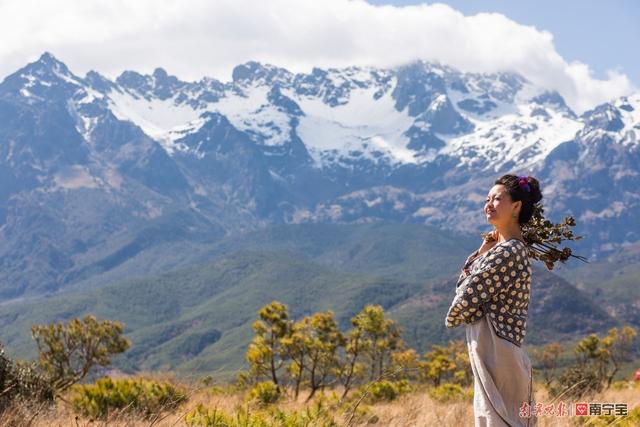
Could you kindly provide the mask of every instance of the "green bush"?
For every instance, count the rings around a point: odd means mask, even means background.
[[[212,409],[206,409],[203,404],[199,404],[193,410],[186,414],[185,419],[186,424],[190,426],[205,427],[230,427],[234,425],[234,420],[223,411],[216,408]]]
[[[601,378],[595,370],[588,368],[583,368],[579,366],[571,366],[562,373],[556,382],[552,383],[549,388],[549,392],[552,397],[562,396],[567,399],[579,399],[587,395],[593,395],[603,390],[604,385]]]
[[[430,389],[428,393],[431,398],[440,402],[447,402],[457,400],[467,400],[472,398],[472,392],[467,392],[458,384],[448,383],[444,383],[434,388]]]
[[[95,366],[110,366],[112,356],[124,352],[129,346],[129,341],[122,336],[124,325],[120,322],[108,320],[98,321],[93,315],[87,315],[82,319],[77,318],[71,319],[66,325],[62,322],[43,325],[31,325],[32,337],[36,342],[39,353],[39,368],[45,372],[52,387],[57,394],[66,390],[86,377]]]
[[[274,421],[272,425],[280,427],[303,427],[312,426],[337,427],[338,425],[331,414],[331,412],[326,406],[321,403],[319,403],[302,411],[287,412],[277,409],[272,415],[273,421]]]
[[[585,419],[578,422],[583,421],[585,425],[597,427],[603,427],[615,425],[617,427],[636,427],[640,425],[640,407],[637,407],[631,410],[630,408],[628,415],[624,417],[620,416],[604,415],[596,417],[580,417]]]
[[[243,408],[239,408],[232,416],[217,408],[209,409],[205,408],[201,403],[196,408],[189,412],[185,417],[185,421],[188,426],[199,427],[305,427],[313,426],[332,427],[338,426],[328,408],[320,403],[301,411],[286,412],[276,408],[269,410],[262,410],[255,413],[251,413],[247,410]]]
[[[49,383],[35,364],[21,361],[15,362],[4,355],[4,349],[0,344],[0,414],[13,403],[17,400],[26,401],[52,401],[54,396],[53,390]]]
[[[256,384],[249,392],[248,396],[249,400],[256,402],[264,406],[272,404],[278,401],[281,394],[278,388],[274,383],[269,381],[265,381]]]
[[[366,389],[368,391],[367,400],[372,403],[380,401],[390,401],[394,400],[402,394],[403,394],[411,390],[407,380],[403,380],[395,382],[384,380],[369,384]]]
[[[620,381],[616,381],[611,384],[611,388],[614,390],[621,390],[632,389],[633,385],[631,381],[622,380]]]
[[[71,402],[75,411],[87,416],[95,418],[106,418],[110,412],[121,411],[131,413],[146,418],[167,410],[173,410],[187,399],[185,392],[169,383],[143,379],[121,379],[113,380],[108,377],[98,380],[95,384],[75,385],[72,390],[74,394]]]

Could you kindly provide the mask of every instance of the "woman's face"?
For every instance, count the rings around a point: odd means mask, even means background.
[[[492,187],[487,197],[484,207],[484,212],[488,222],[495,226],[500,225],[505,225],[511,222],[517,222],[517,216],[522,202],[513,202],[505,186],[500,184],[497,184]]]

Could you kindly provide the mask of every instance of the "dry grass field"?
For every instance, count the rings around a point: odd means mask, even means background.
[[[283,398],[278,404],[262,408],[252,403],[248,403],[243,392],[226,390],[217,386],[187,386],[189,400],[175,411],[155,414],[149,419],[143,419],[125,412],[112,413],[106,419],[96,420],[77,415],[69,403],[59,399],[54,407],[16,407],[0,421],[1,427],[100,426],[156,426],[161,427],[188,426],[187,415],[199,406],[227,414],[234,418],[238,412],[253,415],[255,420],[242,420],[232,424],[223,422],[207,424],[213,426],[324,426],[328,425],[347,426],[375,425],[389,427],[422,426],[473,426],[473,404],[468,396],[465,400],[443,402],[432,399],[425,388],[404,394],[390,402],[369,403],[356,391],[347,402],[339,405],[335,392],[328,391],[306,404],[304,394],[296,401],[290,398]],[[635,409],[633,421],[628,417],[605,419],[593,417],[560,416],[540,416],[538,426],[569,426],[582,425],[599,426],[612,425],[623,426],[640,425],[640,386],[628,386],[612,388],[585,400],[589,402],[612,403],[627,403],[629,412]],[[279,410],[285,413],[313,411],[319,404],[327,417],[309,421],[299,417],[296,422],[273,421],[273,412]],[[552,402],[541,387],[537,387],[536,401],[547,404]],[[257,423],[255,419],[264,420],[264,424]],[[327,419],[332,419],[336,424],[331,424]],[[574,402],[565,401],[570,407]]]

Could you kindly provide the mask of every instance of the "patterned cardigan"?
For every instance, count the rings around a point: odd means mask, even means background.
[[[520,347],[526,333],[527,318],[532,269],[529,260],[525,243],[515,238],[497,244],[481,256],[474,259],[477,251],[468,257],[456,285],[456,295],[447,314],[445,323],[447,327],[452,328],[464,323],[474,323],[487,314],[498,336]]]

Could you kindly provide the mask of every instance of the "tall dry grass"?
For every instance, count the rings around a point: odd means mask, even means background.
[[[93,420],[79,416],[73,412],[70,405],[62,400],[58,400],[54,406],[37,406],[17,405],[0,419],[0,427],[4,427],[99,426],[130,427],[153,426],[163,427],[186,426],[185,415],[200,404],[232,414],[239,408],[247,408],[254,413],[260,409],[247,403],[243,392],[229,392],[222,388],[200,386],[188,386],[189,400],[176,411],[167,413],[160,413],[150,420],[142,420],[124,412],[111,413],[106,420]],[[350,425],[356,426],[373,425],[389,427],[474,426],[472,402],[469,400],[443,403],[432,399],[425,390],[408,393],[391,402],[384,402],[369,405],[357,399],[352,399],[351,404],[366,414]],[[583,401],[590,402],[627,403],[629,411],[640,406],[640,387],[620,389],[610,389]],[[538,418],[538,426],[543,427],[554,427],[575,426],[581,417],[563,417],[547,416]],[[314,403],[305,403],[305,396],[303,395],[296,401],[287,397],[277,405],[283,411],[301,411]],[[339,425],[347,426],[351,412],[336,411],[335,418]],[[544,403],[552,402],[543,389],[539,387],[536,393],[536,401]],[[576,403],[564,400],[568,404]],[[616,425],[618,421],[610,425]]]

